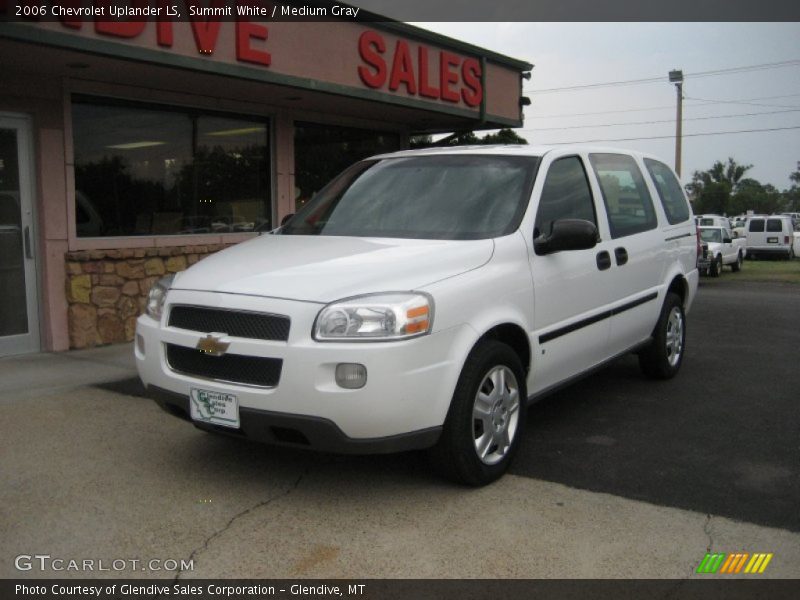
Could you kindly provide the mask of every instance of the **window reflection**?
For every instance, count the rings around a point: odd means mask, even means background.
[[[250,231],[271,226],[268,138],[268,125],[262,120],[233,118],[186,110],[121,105],[85,98],[76,98],[72,104],[76,192],[76,226],[79,237],[216,233]]]

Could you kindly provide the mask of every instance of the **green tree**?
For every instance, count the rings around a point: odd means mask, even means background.
[[[731,197],[730,204],[731,214],[741,214],[752,209],[756,214],[770,214],[782,211],[786,201],[785,195],[770,184],[763,185],[756,180],[748,178],[740,180],[735,194]]]
[[[454,133],[444,138],[434,142],[430,135],[412,136],[410,140],[410,148],[415,149],[436,146],[486,145],[507,144],[515,144],[524,145],[528,144],[527,140],[523,138],[509,128],[499,130],[495,133],[490,133],[479,138],[473,131]]]
[[[737,192],[745,173],[752,168],[752,165],[740,165],[730,156],[726,164],[720,161],[715,162],[711,169],[704,171],[695,171],[691,182],[686,187],[693,200],[694,208],[696,213],[706,213],[725,214],[732,213],[731,198]]]

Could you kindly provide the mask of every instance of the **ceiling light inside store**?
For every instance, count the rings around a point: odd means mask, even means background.
[[[257,133],[262,133],[266,131],[266,126],[259,126],[257,127],[238,128],[236,129],[222,130],[208,133],[207,136],[214,136],[219,137],[230,136],[243,135]]]
[[[141,142],[136,142],[113,145],[106,146],[107,148],[114,149],[128,150],[135,149],[150,147],[154,146],[165,145],[167,142],[159,141],[139,141]]]

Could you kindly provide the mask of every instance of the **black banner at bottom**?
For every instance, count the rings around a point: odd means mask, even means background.
[[[0,580],[0,598],[7,600],[45,600],[126,599],[131,600],[165,598],[180,600],[266,600],[273,599],[366,600],[401,599],[461,600],[484,599],[490,600],[541,599],[556,598],[560,600],[648,598],[703,600],[722,598],[729,600],[759,598],[783,600],[797,598],[798,580],[733,579],[710,578],[686,580],[491,580],[443,580],[439,579],[357,580],[121,580],[112,579],[72,580],[60,579]]]

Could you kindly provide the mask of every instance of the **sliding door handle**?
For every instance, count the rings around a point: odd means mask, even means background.
[[[615,249],[615,253],[616,263],[619,266],[626,264],[628,260],[628,255],[626,249],[621,247]]]
[[[24,247],[25,255],[27,259],[33,259],[33,255],[30,234],[30,227],[26,226],[24,229]]]

